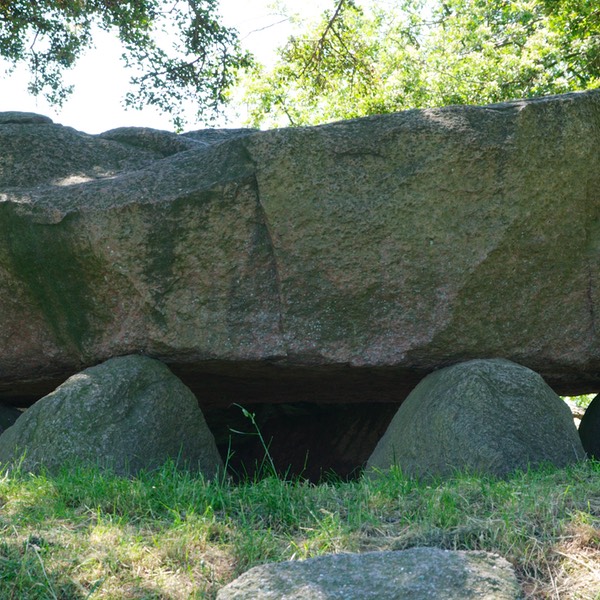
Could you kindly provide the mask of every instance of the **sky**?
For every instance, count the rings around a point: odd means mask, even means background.
[[[141,126],[169,130],[173,128],[168,116],[148,107],[140,111],[123,107],[123,99],[128,88],[128,75],[120,60],[121,50],[116,38],[100,30],[95,39],[96,48],[82,57],[76,67],[64,78],[75,86],[75,91],[61,109],[50,105],[41,97],[35,98],[27,93],[29,75],[26,69],[20,67],[8,77],[0,79],[0,111],[22,111],[39,113],[50,117],[55,122],[93,134],[124,126]],[[244,47],[253,52],[261,62],[268,63],[274,59],[276,46],[283,44],[292,31],[292,25],[272,7],[272,0],[221,0],[221,10],[224,24],[238,28]],[[294,9],[307,18],[314,16],[331,6],[333,0],[304,0],[300,3],[293,2]],[[230,112],[227,121],[223,120],[217,125],[231,127],[243,127],[243,119]],[[191,130],[201,128],[201,124],[189,123],[187,129]]]

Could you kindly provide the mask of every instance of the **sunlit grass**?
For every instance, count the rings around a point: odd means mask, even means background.
[[[396,550],[422,545],[454,549],[486,550],[499,553],[514,565],[527,598],[598,598],[600,587],[600,463],[589,461],[565,470],[546,469],[516,474],[506,480],[458,475],[452,480],[422,483],[406,478],[396,470],[382,478],[314,485],[301,480],[284,481],[271,477],[235,484],[227,480],[207,481],[166,465],[161,470],[128,480],[90,468],[66,469],[54,477],[14,471],[0,475],[0,598],[31,599],[83,599],[88,598],[161,599],[214,598],[219,588],[253,565],[269,561],[306,558],[330,552]]]

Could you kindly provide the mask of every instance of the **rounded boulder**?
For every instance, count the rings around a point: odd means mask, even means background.
[[[407,475],[421,477],[449,476],[458,471],[503,476],[516,470],[548,464],[561,467],[585,458],[585,454],[569,408],[538,374],[525,367],[503,359],[469,361],[435,371],[421,381],[400,407],[367,463],[367,471],[371,473],[397,466]]]
[[[37,402],[0,436],[0,463],[5,464],[22,459],[22,468],[36,472],[42,466],[52,470],[73,462],[110,467],[115,473],[128,475],[158,467],[171,458],[177,465],[213,477],[223,466],[212,434],[208,428],[195,396],[162,362],[142,356],[132,355],[112,359],[74,375],[54,391]]]

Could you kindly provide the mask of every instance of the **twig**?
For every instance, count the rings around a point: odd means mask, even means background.
[[[301,77],[304,75],[313,61],[318,62],[323,50],[328,33],[332,30],[334,23],[338,16],[346,0],[339,0],[336,8],[332,17],[330,18],[324,31],[317,43],[314,51],[306,63],[305,67],[301,73]]]
[[[27,544],[27,548],[31,548],[34,552],[39,562],[48,586],[48,590],[52,596],[53,600],[59,600],[48,577],[44,564],[36,546],[28,541]]]
[[[554,550],[555,553],[574,562],[587,569],[595,575],[600,577],[600,571],[574,556],[567,554],[557,550]]]
[[[281,19],[281,20],[259,28],[251,30],[244,36],[243,40],[247,39],[252,34],[261,32],[286,22],[290,20],[289,17],[288,17]]]

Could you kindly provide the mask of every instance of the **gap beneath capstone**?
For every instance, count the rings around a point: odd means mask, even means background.
[[[205,411],[205,418],[215,437],[220,453],[228,467],[228,471],[236,480],[253,479],[272,472],[271,460],[279,476],[290,478],[300,477],[315,483],[331,477],[345,479],[357,477],[398,409],[399,404],[392,403],[324,404],[303,402],[287,404],[246,404],[243,408],[252,415],[252,419],[245,415],[241,407],[233,404],[230,408]]]
[[[426,373],[414,370],[391,368],[358,368],[345,365],[284,365],[273,363],[238,363],[234,365],[216,362],[199,367],[192,365],[171,365],[172,370],[196,395],[222,456],[234,478],[241,479],[263,475],[272,460],[279,476],[300,477],[316,482],[330,476],[347,479],[358,475],[402,402]],[[254,415],[255,423],[245,416],[242,409]],[[268,448],[268,457],[263,442]]]
[[[280,475],[299,476],[316,482],[332,473],[341,478],[348,478],[358,474],[402,402],[424,376],[436,368],[353,367],[348,365],[329,365],[285,364],[267,361],[245,362],[211,361],[168,363],[169,367],[194,393],[218,444],[224,460],[228,460],[230,471],[241,477],[255,477],[257,465],[264,463],[265,450],[251,421],[244,416],[239,405],[255,415],[256,424],[269,448],[269,453]],[[65,371],[61,376],[57,372],[40,374],[38,379],[0,383],[0,403],[25,408],[52,391],[74,373]],[[582,378],[574,385],[572,380],[564,379],[559,369],[553,369],[554,379],[548,382],[559,395],[577,395],[597,389],[597,382]]]

